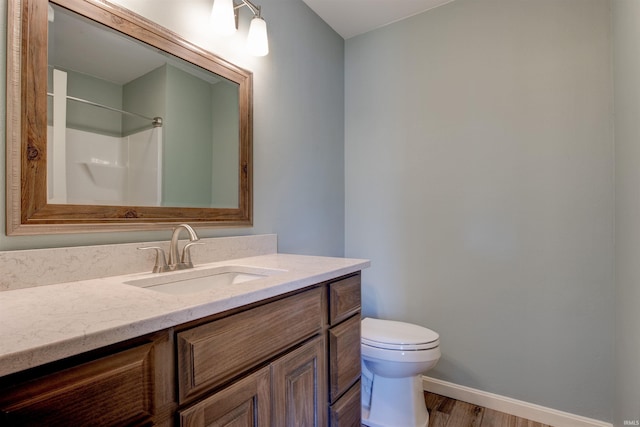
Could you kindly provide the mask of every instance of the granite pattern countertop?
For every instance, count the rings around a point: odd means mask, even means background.
[[[369,266],[368,260],[283,254],[264,255],[196,265],[196,270],[228,265],[286,270],[274,275],[239,284],[187,295],[172,295],[125,284],[122,282],[151,277],[152,273],[140,273],[41,286],[0,292],[0,376],[6,375],[91,350],[161,330],[227,310],[279,295],[358,271]]]

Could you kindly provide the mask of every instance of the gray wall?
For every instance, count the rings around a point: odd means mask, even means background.
[[[640,195],[638,191],[640,179],[640,54],[638,47],[640,36],[640,3],[636,0],[614,0],[613,5],[613,20],[616,154],[616,270],[617,292],[616,315],[616,356],[615,360],[616,380],[614,415],[615,426],[623,426],[625,421],[640,421],[640,323],[638,314],[640,310],[640,225]]]
[[[211,84],[190,74],[171,66],[166,66],[167,78],[167,113],[163,144],[163,205],[174,206],[211,206],[211,186],[213,146],[212,128],[210,123],[212,114],[211,97]],[[186,139],[183,135],[190,135]]]
[[[268,22],[271,52],[266,58],[254,58],[244,53],[243,49],[250,18],[245,7],[241,13],[240,30],[236,35],[226,38],[212,33],[208,22],[212,0],[119,0],[115,2],[130,8],[254,73],[254,226],[250,228],[236,228],[220,230],[199,230],[202,237],[249,234],[278,233],[280,251],[341,256],[344,252],[344,87],[343,82],[344,60],[344,41],[322,21],[300,0],[261,0],[263,16]],[[154,232],[108,233],[22,237],[8,237],[0,232],[0,250],[145,241],[170,238],[169,230]],[[0,0],[0,58],[6,59],[6,0]],[[5,84],[0,86],[0,117],[5,115]],[[4,184],[0,193],[0,222],[5,223]],[[5,176],[5,149],[0,149],[0,176]],[[4,119],[0,123],[0,145],[4,146]],[[0,82],[6,79],[5,64],[0,64]]]
[[[211,86],[211,98],[212,118],[210,124],[213,137],[213,147],[211,163],[212,167],[211,180],[211,199],[213,207],[224,207],[237,208],[239,204],[238,192],[239,182],[237,165],[239,161],[239,152],[237,144],[239,132],[239,107],[238,84],[226,81],[222,81]],[[229,179],[234,175],[236,179]]]
[[[447,381],[601,420],[612,420],[614,303],[614,179],[610,26],[609,1],[598,0],[458,0],[428,12],[346,41],[346,140],[346,256],[371,258],[373,266],[363,273],[364,315],[404,320],[427,326],[441,334],[443,358],[430,375]]]

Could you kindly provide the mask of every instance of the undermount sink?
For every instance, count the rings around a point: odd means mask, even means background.
[[[191,294],[208,290],[224,288],[259,279],[285,272],[285,270],[243,266],[223,266],[204,269],[193,269],[176,272],[162,273],[154,277],[127,281],[124,284],[140,287],[159,292],[177,295]]]

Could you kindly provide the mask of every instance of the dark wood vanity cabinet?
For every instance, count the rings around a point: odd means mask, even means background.
[[[240,426],[360,426],[360,274],[356,273],[283,296],[184,325],[42,367],[0,379],[0,426],[136,425],[189,426],[227,425]]]

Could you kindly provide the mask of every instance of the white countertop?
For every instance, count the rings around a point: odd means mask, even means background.
[[[368,260],[281,254],[271,254],[197,265],[196,270],[228,265],[287,270],[275,275],[218,289],[185,295],[172,295],[124,284],[127,280],[148,278],[155,275],[149,273],[132,274],[27,288],[0,292],[0,376],[16,372],[115,343],[161,330],[210,315],[272,297],[358,271],[369,266]]]

